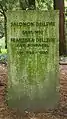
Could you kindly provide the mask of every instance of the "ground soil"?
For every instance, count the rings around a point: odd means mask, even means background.
[[[60,99],[58,103],[58,107],[53,110],[50,110],[46,111],[45,109],[44,113],[38,113],[28,112],[26,111],[23,113],[18,110],[14,109],[9,109],[5,100],[5,95],[6,91],[5,91],[7,83],[8,77],[7,68],[8,67],[3,64],[0,64],[0,119],[67,119],[67,65],[61,65],[59,66],[60,76],[60,81],[59,79],[60,83]]]

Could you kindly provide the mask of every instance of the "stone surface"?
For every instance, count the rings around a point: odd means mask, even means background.
[[[8,106],[11,107],[19,108],[24,110],[37,111],[38,111],[50,108],[54,108],[56,107],[59,100],[59,93],[58,89],[59,85],[59,79],[58,81],[59,75],[58,71],[59,69],[59,24],[59,16],[58,11],[35,11],[32,10],[28,11],[20,11],[8,12],[7,15],[7,21],[8,41],[8,61],[9,65],[8,66],[8,74],[9,74],[8,78],[9,78],[8,82],[8,86],[7,88],[8,92],[7,96]]]

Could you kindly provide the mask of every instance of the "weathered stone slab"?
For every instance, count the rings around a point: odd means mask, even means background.
[[[51,108],[55,108],[59,99],[59,94],[58,90],[59,82],[59,72],[58,74],[59,68],[59,15],[58,11],[35,11],[28,10],[30,11],[20,11],[8,12],[7,15],[7,22],[8,42],[8,85],[7,89],[8,91],[7,98],[8,102],[8,106],[11,107],[19,108],[23,110],[28,110],[37,111],[46,109]]]

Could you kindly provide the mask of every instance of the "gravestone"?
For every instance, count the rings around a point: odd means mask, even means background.
[[[7,19],[8,47],[8,84],[7,89],[8,91],[7,96],[8,106],[14,108],[12,107],[24,110],[33,111],[37,111],[47,109],[51,109],[56,107],[59,100],[59,93],[58,89],[59,83],[59,72],[58,74],[59,68],[59,15],[58,11],[38,11],[32,10],[24,11],[26,10],[21,11],[17,10],[19,11],[8,12],[7,15]]]

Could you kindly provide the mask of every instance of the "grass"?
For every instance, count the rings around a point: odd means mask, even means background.
[[[0,54],[7,54],[7,49],[1,49],[1,53]]]
[[[0,58],[0,63],[4,63],[7,62],[7,49],[1,49]]]

